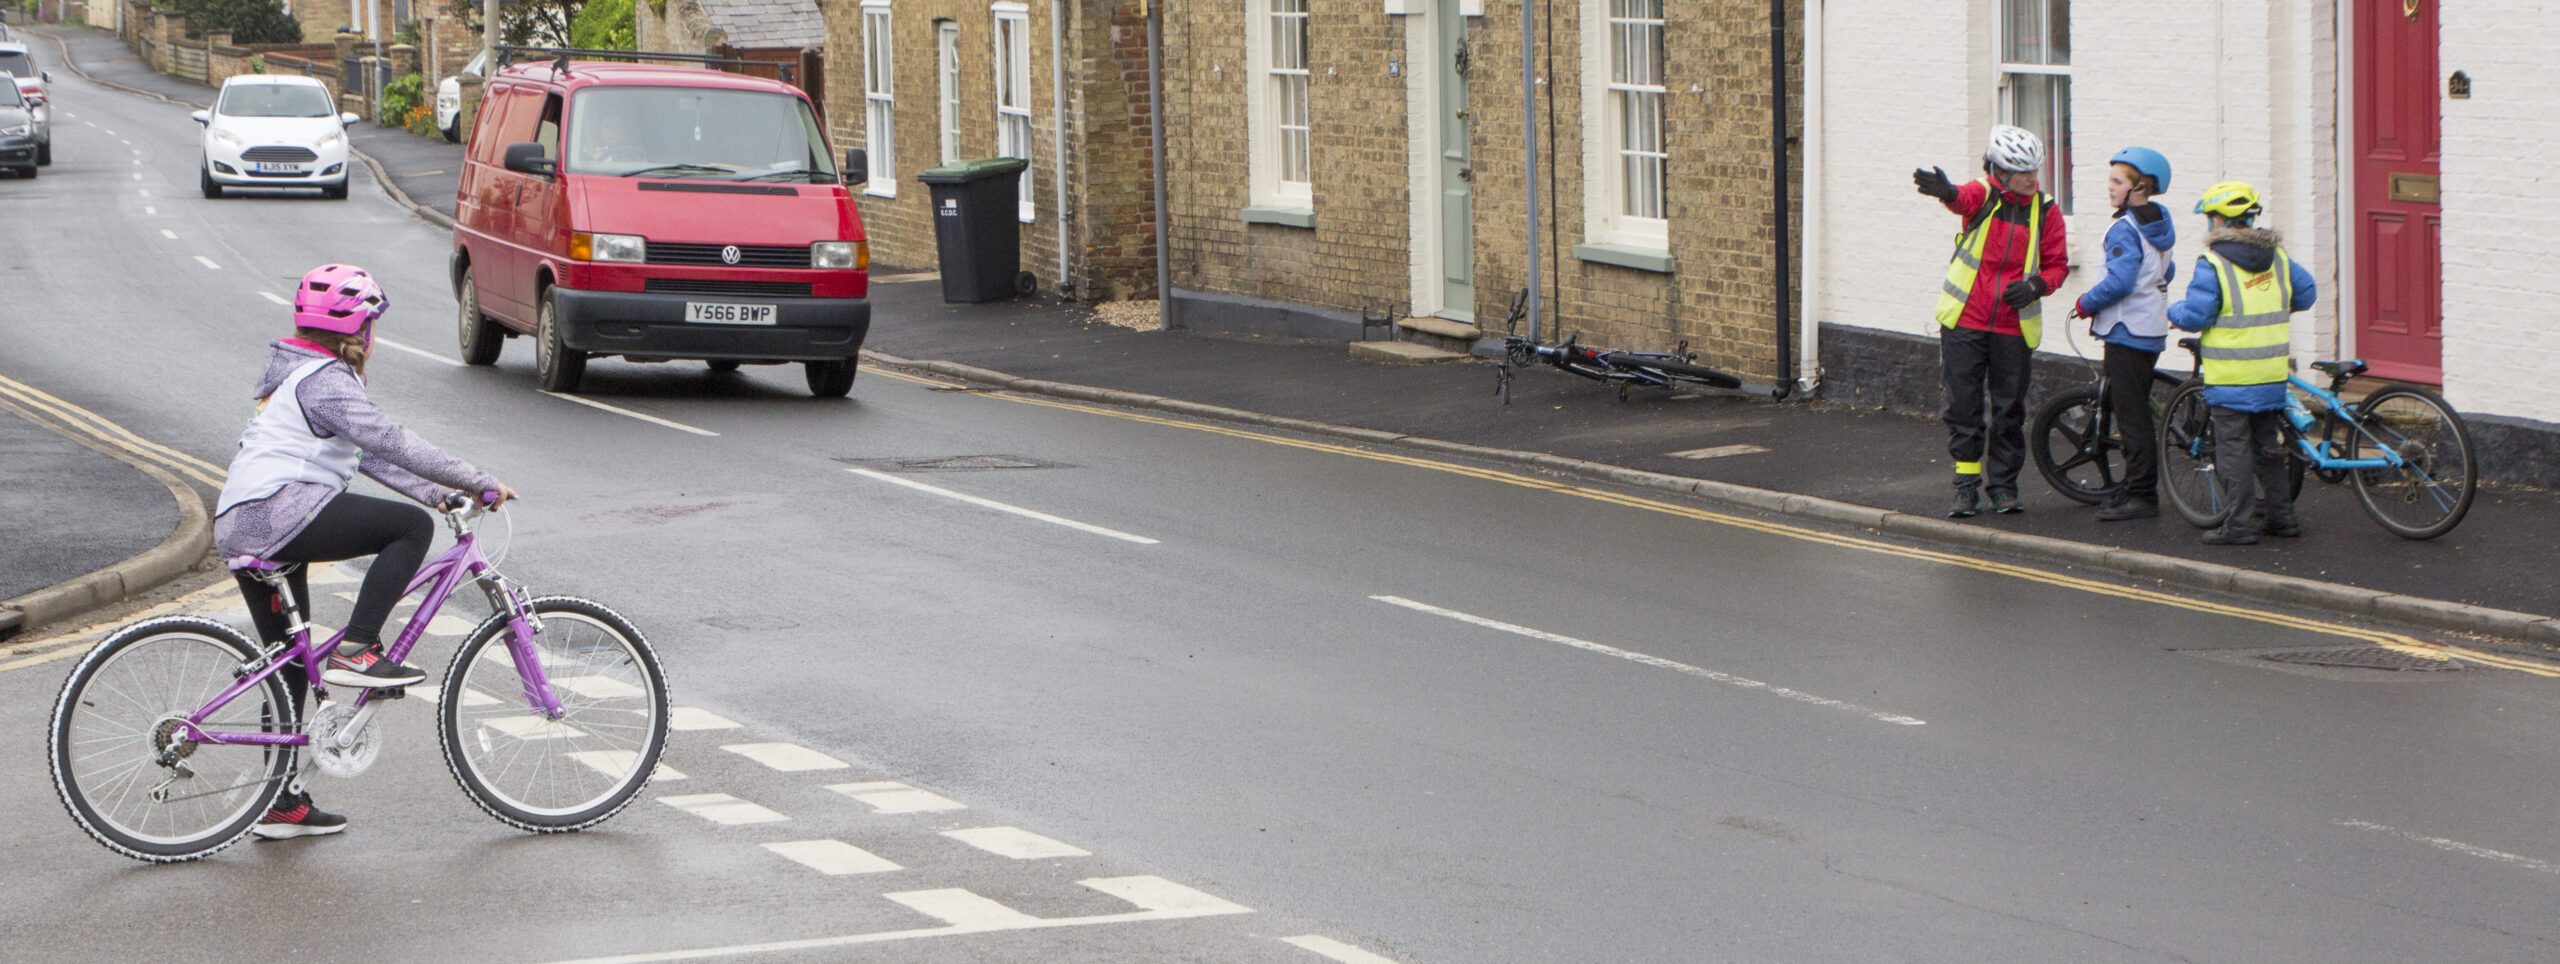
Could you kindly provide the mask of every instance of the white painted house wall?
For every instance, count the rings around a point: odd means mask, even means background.
[[[2165,199],[2178,223],[2178,295],[2203,248],[2205,225],[2190,209],[2199,190],[2219,180],[2249,180],[2267,197],[2266,226],[2280,230],[2320,286],[2320,305],[2295,324],[2296,355],[2305,359],[2352,355],[2350,251],[2340,241],[2348,217],[2340,130],[2346,0],[2154,0],[2135,9],[2079,2],[2072,27],[2076,212],[2067,222],[2074,272],[2048,305],[2046,352],[2098,354],[2083,324],[2064,319],[2070,301],[2101,277],[2103,237],[2112,217],[2104,196],[2108,156],[2134,143],[2162,150],[2176,169]],[[1954,179],[1979,175],[1979,153],[1998,102],[1993,32],[1999,0],[1830,0],[1825,7],[1821,264],[1809,311],[1820,322],[1913,334],[1934,334],[1932,312],[1956,223],[1909,184],[1913,166],[1944,166]],[[2560,256],[2560,57],[2560,7],[2536,0],[2443,4],[2441,71],[2469,70],[2477,91],[2469,101],[2444,101],[2444,365],[2447,395],[2463,411],[2560,422]],[[2163,366],[2185,368],[2193,363],[2173,347]]]
[[[2465,411],[2560,423],[2560,58],[2560,8],[2533,0],[2477,0],[2442,6],[2440,66],[2443,75],[2465,70],[2475,85],[2471,99],[2444,101],[2442,182],[2444,186],[2444,366],[2448,399]]]

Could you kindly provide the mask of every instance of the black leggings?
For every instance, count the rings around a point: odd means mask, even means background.
[[[324,505],[299,535],[267,558],[280,562],[310,563],[346,560],[371,555],[377,557],[368,569],[345,629],[348,644],[378,645],[383,625],[432,546],[435,520],[424,509],[407,503],[343,492]],[[265,584],[246,574],[235,574],[258,633],[268,644],[284,642],[287,630],[279,602]],[[315,607],[307,590],[307,569],[297,569],[287,579],[308,620]],[[299,705],[308,686],[298,663],[290,664],[283,671]]]

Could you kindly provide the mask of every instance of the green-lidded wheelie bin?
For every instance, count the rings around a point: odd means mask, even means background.
[[[1022,158],[999,157],[954,161],[921,173],[917,179],[929,186],[938,246],[939,270],[946,302],[975,303],[1014,297],[1020,268],[1019,246],[1018,179],[1029,163]]]

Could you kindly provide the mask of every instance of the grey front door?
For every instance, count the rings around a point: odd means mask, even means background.
[[[1471,144],[1467,89],[1469,54],[1466,42],[1466,18],[1460,11],[1460,0],[1436,0],[1433,21],[1436,29],[1440,95],[1436,113],[1439,127],[1440,257],[1442,315],[1472,321],[1475,304],[1473,276]]]

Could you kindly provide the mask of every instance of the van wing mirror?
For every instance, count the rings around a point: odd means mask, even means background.
[[[508,145],[503,153],[503,166],[510,171],[546,177],[556,174],[557,162],[546,157],[542,144],[531,142],[521,142]]]
[[[846,185],[859,185],[867,183],[867,151],[862,148],[851,148],[846,150],[842,172],[840,180]]]

